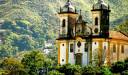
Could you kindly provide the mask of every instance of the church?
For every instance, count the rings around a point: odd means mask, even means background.
[[[72,4],[70,0],[68,0],[63,7],[60,8],[60,12],[58,12],[60,25],[59,28],[59,34],[57,40],[56,38],[56,42],[58,49],[58,64],[62,65],[67,64],[74,64],[78,65],[85,66],[89,64],[98,65],[111,65],[113,62],[122,61],[128,58],[128,36],[124,34],[120,31],[112,31],[110,30],[109,17],[111,11],[108,5],[102,0],[98,0],[96,4],[93,4],[92,9],[90,12],[92,13],[92,23],[91,25],[87,25],[87,22],[83,20],[83,17],[81,13],[77,13],[77,11],[73,5]]]

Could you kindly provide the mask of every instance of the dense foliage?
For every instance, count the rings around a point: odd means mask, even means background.
[[[56,66],[54,66],[52,71],[50,71],[51,75],[53,74],[51,73],[57,74],[58,73],[62,73],[66,75],[112,75],[112,73],[109,68],[109,67],[102,66],[100,67],[89,65],[88,65],[84,67],[82,67],[78,65],[73,65],[67,64],[65,65],[59,66],[59,65],[55,67]]]
[[[48,57],[47,59],[47,56],[42,53],[42,51],[35,50],[37,51],[32,51],[28,53],[25,54],[21,61],[19,60],[17,59],[19,58],[9,57],[10,58],[5,58],[2,62],[0,66],[1,66],[0,68],[0,75],[1,75],[1,73],[7,75],[5,74],[10,75],[37,75],[39,70],[39,69],[46,68],[50,67],[52,64],[52,59],[51,61]]]
[[[118,73],[123,75],[127,75],[128,73],[128,59],[127,59],[123,62],[124,61],[119,61],[115,63],[113,63],[111,67],[111,71],[114,73]]]
[[[119,61],[119,62],[114,63],[111,68],[111,71],[114,73],[120,73],[124,71],[125,70],[124,66],[125,68],[124,64],[126,63],[122,62]]]
[[[53,71],[51,71],[47,74],[50,75],[63,75],[65,74],[58,72],[60,71],[55,70]]]
[[[77,73],[77,74],[81,73],[81,67],[78,65],[73,65],[68,64],[61,66],[57,66],[56,69],[57,70],[60,72],[65,74],[66,75],[73,75]]]
[[[122,32],[127,35],[128,35],[128,20],[125,20],[123,23],[117,26],[116,26],[115,30]]]
[[[28,71],[30,75],[37,75],[37,71],[41,68],[50,66],[52,63],[52,61],[48,59],[45,55],[38,51],[33,51],[29,54],[26,54],[24,58],[23,58],[21,62],[25,67]]]
[[[8,73],[9,75],[13,75],[15,73],[22,71],[22,72],[26,72],[24,71],[24,68],[23,68],[24,66],[20,63],[21,62],[14,58],[7,58],[3,60],[3,62],[1,63],[1,66],[4,71],[7,71],[5,73]],[[4,73],[4,72],[3,73]]]
[[[68,64],[64,65],[54,65],[52,61],[53,60],[51,60],[44,54],[40,51],[36,50],[37,51],[32,51],[28,53],[26,53],[22,59],[23,60],[18,60],[18,58],[11,57],[7,58],[6,58],[1,62],[0,67],[1,67],[0,70],[0,75],[40,75],[44,74],[53,75],[111,75],[115,74],[126,75],[128,74],[128,59],[127,59],[123,62],[124,61],[120,62],[117,62],[113,63],[113,65],[109,67],[105,66],[100,66],[100,67],[98,66],[88,65],[84,67],[82,67],[78,65],[72,65]]]

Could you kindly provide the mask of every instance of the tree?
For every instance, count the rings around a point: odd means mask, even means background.
[[[116,26],[115,30],[123,32],[124,34],[128,34],[128,20],[125,21],[121,24],[117,26]]]
[[[14,58],[7,58],[4,60],[3,61],[1,64],[2,69],[6,71],[8,71],[6,72],[10,75],[11,72],[11,75],[14,75],[14,71],[16,74],[16,71],[18,71],[25,69],[23,68],[24,66],[20,63],[21,62]],[[25,72],[26,71],[24,71],[24,72]],[[22,72],[23,72],[23,71],[22,71]]]
[[[28,75],[28,74],[24,69],[20,69],[18,70],[12,71],[8,74],[6,75]]]
[[[57,65],[57,63],[56,63],[58,59],[57,58],[57,49],[54,45],[54,48],[51,48],[54,50],[51,50],[47,56],[49,56],[47,57],[51,59],[54,60],[54,65]]]
[[[13,58],[5,58],[7,59],[3,60],[2,64],[1,62],[1,66],[4,70],[15,71],[13,70],[18,70],[23,68],[23,66],[17,59]]]
[[[39,69],[50,65],[51,64],[46,56],[40,51],[34,51],[30,52],[30,53],[25,55],[21,62],[22,62],[22,63],[30,75],[37,75],[37,73]]]

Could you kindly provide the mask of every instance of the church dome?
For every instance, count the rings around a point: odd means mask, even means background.
[[[62,9],[61,12],[75,12],[75,9],[70,1],[68,0]]]
[[[93,5],[93,9],[108,9],[108,5],[106,4],[105,4],[104,0],[98,0],[98,2],[97,3]]]

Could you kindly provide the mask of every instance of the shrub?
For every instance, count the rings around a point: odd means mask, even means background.
[[[125,63],[123,62],[119,62],[121,61],[117,62],[113,64],[112,63],[111,70],[113,73],[122,73],[123,70],[124,72],[125,66],[124,68]]]
[[[128,70],[126,70],[122,72],[121,75],[128,75]]]
[[[6,75],[30,75],[24,70],[14,70],[16,71],[12,71],[8,74]]]
[[[82,70],[82,75],[95,75],[96,73],[96,69],[100,69],[98,68],[93,68],[95,67],[88,65],[90,66],[85,66]]]
[[[58,72],[60,71],[55,70],[53,71],[51,71],[47,74],[50,75],[63,75],[65,74]]]
[[[94,66],[88,65],[90,66],[85,66],[82,70],[82,75],[112,75],[112,74],[108,67],[103,67],[105,66],[101,67]]]
[[[110,71],[109,67],[102,67],[100,68],[101,74],[102,75],[112,75],[111,71]]]
[[[128,63],[128,57],[125,61],[125,63]]]
[[[125,66],[124,64],[125,70],[128,70],[128,57],[125,61]]]
[[[81,72],[81,67],[78,65],[73,65],[68,64],[58,67],[57,68],[58,71],[65,74],[66,75],[71,75],[80,74]]]
[[[128,63],[127,61],[124,65],[124,69],[127,70],[128,70]]]

